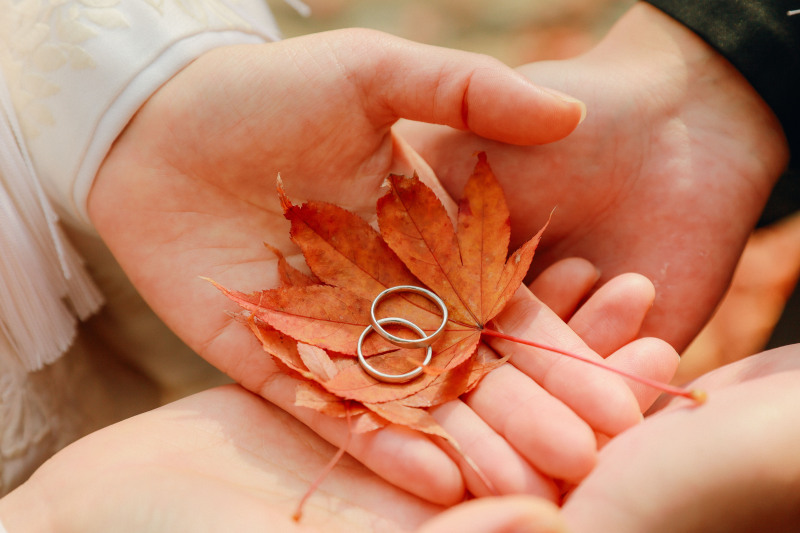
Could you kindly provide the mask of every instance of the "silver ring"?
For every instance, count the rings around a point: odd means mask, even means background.
[[[406,373],[397,375],[387,374],[376,369],[369,364],[363,354],[362,347],[364,340],[374,326],[370,325],[362,332],[357,345],[357,349],[358,359],[363,369],[371,376],[377,380],[392,383],[400,383],[409,381],[417,377],[423,372],[423,368],[429,364],[432,358],[432,349],[430,345],[426,346],[426,356],[424,361],[416,368]],[[419,334],[424,336],[425,332],[414,323],[404,319],[395,317],[381,319],[377,321],[380,324],[388,323],[395,324],[401,324],[414,330]]]
[[[429,346],[443,333],[448,319],[448,311],[446,305],[440,297],[431,291],[422,287],[407,285],[401,285],[386,289],[377,296],[372,304],[370,312],[370,320],[372,326],[378,334],[391,343],[397,346],[405,348],[421,348]],[[394,292],[412,292],[423,295],[438,305],[442,312],[442,322],[436,331],[430,335],[424,337],[424,331],[420,330],[421,338],[417,339],[406,339],[392,335],[381,327],[382,320],[378,320],[375,315],[375,310],[381,299]],[[402,324],[411,327],[411,323],[406,322]]]

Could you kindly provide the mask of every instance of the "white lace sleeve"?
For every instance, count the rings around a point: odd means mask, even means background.
[[[0,0],[0,239],[0,344],[11,349],[0,349],[0,366],[14,364],[31,372],[55,360],[69,347],[75,333],[75,322],[93,313],[102,300],[58,224],[51,200],[61,215],[88,227],[85,201],[96,173],[110,146],[135,112],[158,87],[206,50],[229,44],[261,42],[280,38],[274,21],[264,0]]]
[[[279,39],[277,28],[264,0],[4,0],[0,14],[0,39],[5,40],[0,60],[32,159],[46,192],[66,215],[88,225],[85,202],[94,177],[111,144],[143,102],[162,84],[188,63],[207,50],[227,44],[260,42]]]

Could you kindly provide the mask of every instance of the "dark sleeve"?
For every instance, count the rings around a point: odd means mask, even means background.
[[[800,13],[790,16],[789,11],[800,10],[800,0],[645,0],[688,27],[718,51],[739,70],[772,109],[778,118],[788,139],[792,156],[791,166],[797,168],[800,164]]]

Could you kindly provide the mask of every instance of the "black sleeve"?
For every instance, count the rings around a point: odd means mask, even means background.
[[[798,168],[800,161],[800,13],[790,16],[789,11],[800,10],[800,0],[645,0],[688,27],[718,51],[738,69],[776,114],[788,139],[792,156],[791,167]]]

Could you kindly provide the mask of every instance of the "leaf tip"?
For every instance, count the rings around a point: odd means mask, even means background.
[[[706,391],[698,389],[694,389],[689,392],[689,397],[699,405],[703,404],[708,400],[708,395]]]
[[[390,174],[384,181],[383,185],[392,191],[396,189],[399,181],[405,179],[406,177],[402,175],[396,174]]]
[[[219,283],[212,279],[208,277],[204,276],[198,276],[199,279],[209,283],[211,284],[218,289],[224,291],[224,287],[222,287]]]
[[[480,151],[473,154],[477,159],[473,171],[473,175],[479,175],[484,176],[484,178],[488,177],[492,180],[496,180],[494,173],[488,161],[488,157],[485,151]]]
[[[274,254],[276,258],[278,258],[282,257],[282,254],[279,249],[266,242],[262,242],[263,246]]]
[[[285,190],[281,175],[278,173],[276,180],[276,189],[278,193],[280,201],[281,206],[285,214],[293,205]]]

